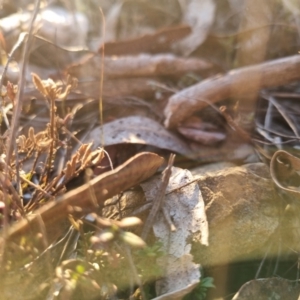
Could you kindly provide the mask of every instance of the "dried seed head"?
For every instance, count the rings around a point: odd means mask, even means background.
[[[32,76],[32,80],[35,87],[42,95],[46,97],[47,95],[48,97],[48,92],[45,85],[45,82],[42,81],[40,77],[36,74],[35,73],[31,73]]]
[[[34,128],[32,127],[30,127],[28,131],[28,139],[34,144],[36,141],[34,132]]]
[[[52,140],[53,139],[46,139],[48,140],[44,140],[37,142],[38,149],[39,151],[44,152],[48,151],[49,148],[51,144]]]
[[[125,228],[134,227],[142,224],[142,222],[139,218],[135,217],[126,217],[128,218],[124,218],[120,221],[118,221],[118,225],[122,228]]]
[[[142,248],[146,247],[146,244],[143,239],[142,239],[136,235],[130,232],[121,232],[119,236],[122,241],[127,244],[135,248]]]

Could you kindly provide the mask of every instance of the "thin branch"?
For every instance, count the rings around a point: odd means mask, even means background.
[[[27,40],[24,41],[25,43],[23,52],[22,57],[20,70],[20,76],[18,84],[18,89],[16,97],[16,104],[13,115],[12,120],[11,130],[6,155],[7,155],[6,160],[7,158],[7,165],[10,165],[11,158],[13,146],[15,142],[16,134],[18,129],[19,123],[19,119],[21,111],[24,88],[25,84],[26,76],[25,77],[26,71],[27,61],[29,56],[29,52],[33,29],[34,29],[34,23],[38,13],[40,6],[41,0],[36,0],[34,9],[28,32]]]
[[[164,197],[165,197],[166,189],[168,185],[172,170],[173,162],[174,164],[175,154],[171,154],[166,168],[163,173],[162,182],[160,187],[154,200],[153,199],[153,204],[147,219],[146,221],[141,235],[142,239],[146,240],[147,236],[155,221],[157,214],[160,209],[161,208]]]
[[[21,65],[20,70],[21,70],[20,75],[18,86],[18,91],[16,97],[16,103],[12,119],[11,128],[8,141],[6,152],[6,166],[5,177],[8,173],[8,166],[10,166],[11,156],[12,158],[12,152],[15,147],[16,140],[16,136],[19,124],[19,119],[21,111],[23,94],[25,82],[26,67],[26,63],[28,59],[29,55],[29,51],[31,38],[34,27],[34,23],[38,13],[40,5],[41,0],[36,0],[32,17],[29,28],[29,31],[27,36],[27,40],[19,39],[20,44],[18,42],[15,48],[20,46],[22,41],[25,42],[24,49],[23,49]],[[3,232],[3,245],[1,248],[1,254],[3,254],[5,247],[5,242],[8,232],[8,224],[9,204],[6,196],[4,193],[4,201],[5,205],[4,209]],[[0,267],[2,264],[2,260],[3,256],[4,255],[0,255]],[[3,79],[1,77],[1,85]]]

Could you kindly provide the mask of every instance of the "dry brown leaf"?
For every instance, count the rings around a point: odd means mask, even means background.
[[[106,146],[124,143],[144,144],[154,146],[163,149],[167,149],[171,151],[189,156],[191,155],[191,151],[187,145],[179,138],[174,134],[168,131],[159,123],[151,119],[140,116],[131,116],[129,117],[121,118],[109,123],[103,124],[104,144]],[[102,144],[100,127],[97,127],[90,132],[86,139],[94,142],[94,147],[98,147]]]
[[[190,26],[184,25],[177,26],[171,27],[166,27],[152,34],[146,34],[142,36],[123,41],[111,42],[105,43],[105,55],[130,55],[144,53],[151,53],[170,52],[172,44],[177,41],[187,36],[191,31]]]

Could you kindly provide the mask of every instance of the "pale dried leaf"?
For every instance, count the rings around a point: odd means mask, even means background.
[[[187,0],[185,1],[181,1],[181,5],[187,7],[184,10],[184,17],[183,21],[189,24],[192,28],[192,33],[187,37],[178,43],[177,46],[182,54],[187,56],[188,55],[204,42],[214,21],[215,13],[216,6],[213,0]]]
[[[81,168],[85,169],[91,162],[93,157],[93,153],[90,153],[83,161],[82,159],[82,164]]]
[[[187,243],[191,236],[199,235],[199,238],[204,245],[208,245],[208,226],[204,208],[204,204],[200,190],[192,175],[189,171],[173,167],[171,177],[167,188],[166,195],[163,205],[169,213],[172,220],[177,230],[172,232],[165,220],[162,213],[158,214],[156,221],[153,227],[155,236],[164,244],[164,251],[168,253],[167,258],[160,262],[163,266],[165,273],[164,279],[157,282],[157,289],[158,295],[163,295],[169,293],[176,293],[199,281],[200,277],[199,265],[192,262],[194,257],[190,254],[191,244]],[[155,196],[160,185],[160,176],[150,180],[142,185],[147,200],[151,200]],[[175,298],[166,298],[169,299],[177,299]]]
[[[81,158],[82,165],[86,165],[89,161],[91,152],[92,151],[91,149],[93,144],[91,143],[90,142],[87,146],[83,155]]]
[[[95,158],[93,158],[92,163],[94,165],[96,165],[100,163],[104,157],[105,155],[103,149],[99,150],[99,151]]]
[[[86,148],[87,150],[89,144],[82,144],[78,150],[77,152],[79,153],[79,159],[81,160],[86,151]]]
[[[154,146],[163,149],[167,149],[187,156],[191,155],[191,151],[187,145],[179,138],[174,134],[165,129],[161,124],[149,118],[138,116],[131,116],[129,117],[121,118],[112,122],[103,125],[104,139],[105,146],[124,143],[142,144]],[[94,141],[94,147],[98,147],[102,144],[100,127],[97,127],[92,130],[86,138],[86,140],[90,140]]]

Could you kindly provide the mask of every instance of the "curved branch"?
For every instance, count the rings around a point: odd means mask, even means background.
[[[300,79],[300,56],[296,55],[256,65],[233,70],[222,76],[218,76],[207,79],[195,85],[181,91],[170,97],[164,113],[166,117],[165,123],[166,127],[171,128],[177,127],[179,124],[195,112],[201,110],[210,103],[214,103],[232,97],[240,97],[246,95],[252,95],[256,96],[260,89],[270,87],[282,85],[286,84],[292,81]]]

